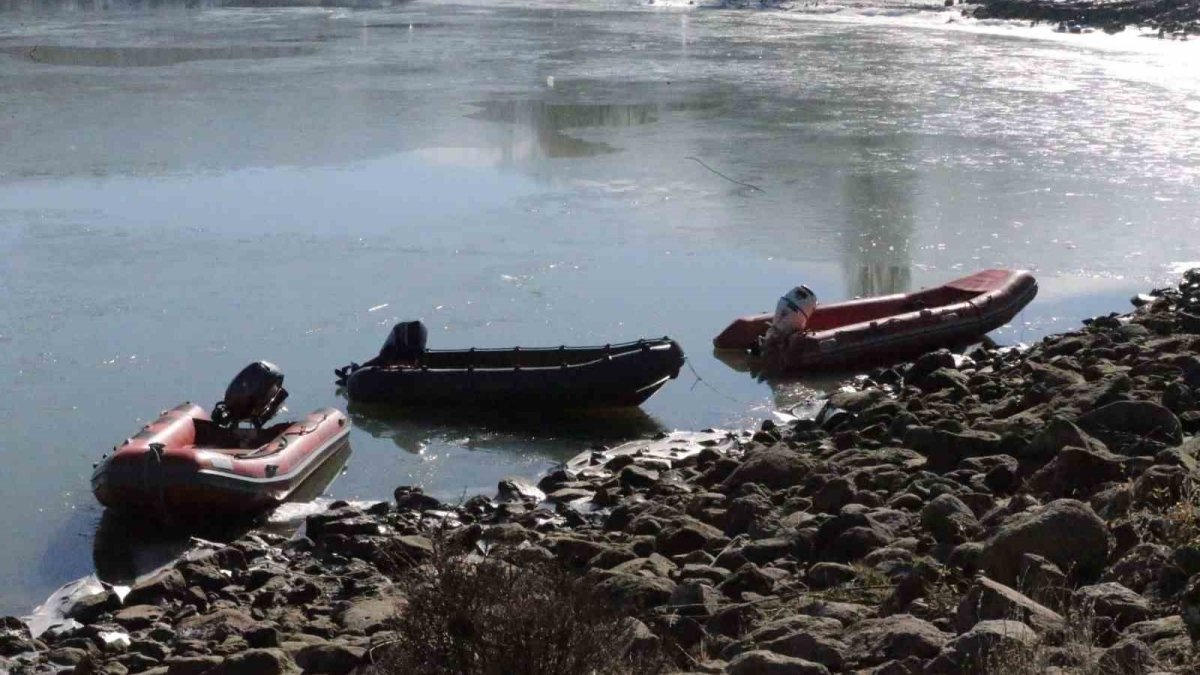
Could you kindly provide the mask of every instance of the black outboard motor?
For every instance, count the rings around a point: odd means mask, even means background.
[[[396,324],[389,335],[379,353],[378,361],[384,363],[402,361],[416,361],[425,351],[428,333],[426,328],[421,321],[411,321]]]
[[[288,392],[282,386],[284,378],[282,371],[272,363],[264,361],[258,361],[247,366],[231,381],[226,390],[224,398],[214,406],[212,418],[215,424],[226,427],[232,427],[241,422],[250,422],[257,428],[261,428],[263,424],[276,414],[288,396]]]

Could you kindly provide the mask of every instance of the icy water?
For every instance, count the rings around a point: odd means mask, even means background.
[[[1031,341],[1095,313],[1123,309],[1130,293],[1170,280],[1175,264],[1200,258],[1194,193],[1200,166],[1200,83],[1193,46],[1125,36],[1057,36],[1046,30],[945,22],[955,13],[825,5],[813,11],[763,12],[578,0],[570,3],[414,3],[379,9],[280,9],[30,10],[38,3],[0,2],[0,528],[0,614],[27,611],[61,583],[91,572],[100,512],[87,486],[93,460],[164,408],[186,399],[212,403],[241,365],[265,357],[286,370],[292,411],[345,403],[333,385],[332,368],[371,356],[394,321],[419,317],[431,326],[431,346],[592,344],[669,334],[681,342],[702,382],[688,369],[636,414],[562,421],[411,414],[382,419],[355,411],[350,463],[326,494],[335,498],[387,498],[397,484],[420,484],[443,498],[489,490],[506,474],[533,475],[587,447],[679,428],[749,425],[824,381],[768,386],[713,359],[708,341],[735,315],[766,309],[794,283],[808,283],[825,300],[914,288],[987,266],[1029,267],[1039,274],[1043,293],[998,339]]]

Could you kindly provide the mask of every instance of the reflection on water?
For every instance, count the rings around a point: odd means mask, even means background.
[[[136,578],[175,560],[191,547],[193,537],[215,542],[230,542],[255,528],[285,535],[294,533],[302,522],[271,518],[269,513],[249,520],[218,520],[167,529],[155,522],[106,508],[102,515],[93,539],[93,560],[97,577],[102,581],[113,584],[131,584]],[[288,502],[307,502],[317,499],[343,470],[351,454],[351,447],[347,444],[331,456],[292,493]]]
[[[348,410],[354,426],[377,438],[389,440],[404,451],[419,455],[433,441],[453,441],[470,450],[496,450],[524,454],[535,453],[549,455],[575,454],[584,448],[595,445],[612,445],[664,432],[664,426],[640,408],[542,412],[535,410],[516,410],[446,409],[430,408],[410,409],[349,403]]]
[[[496,101],[475,104],[480,110],[468,117],[481,120],[505,123],[513,126],[514,140],[507,147],[509,153],[502,159],[511,161],[537,156],[548,158],[580,158],[615,152],[614,148],[606,143],[585,141],[565,134],[563,130],[602,127],[624,127],[657,123],[660,109],[659,105],[643,104],[560,104],[534,100],[518,101]],[[521,134],[529,134],[529,139],[524,138]],[[535,145],[529,143],[522,140],[532,141]]]
[[[756,381],[765,383],[770,387],[773,405],[776,409],[786,411],[810,401],[837,387],[854,373],[832,371],[826,372],[816,372],[797,377],[787,377],[769,376],[764,372],[759,358],[741,350],[717,350],[712,351],[714,357],[732,370],[746,374]]]
[[[846,206],[846,226],[843,241],[845,285],[850,297],[867,297],[906,292],[911,289],[912,279],[909,247],[913,232],[913,197],[916,179],[912,173],[871,172],[847,175],[843,182]]]
[[[132,68],[139,67],[160,67],[195,61],[233,59],[262,59],[290,57],[315,53],[316,48],[305,46],[251,46],[203,47],[129,46],[121,47],[102,47],[32,45],[1,48],[0,53],[41,64],[55,65]]]

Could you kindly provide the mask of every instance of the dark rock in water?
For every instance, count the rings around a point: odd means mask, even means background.
[[[844,635],[848,648],[847,652],[850,663],[859,669],[881,664],[889,660],[915,656],[922,658],[931,658],[939,654],[951,636],[928,622],[907,614],[902,614],[884,618],[864,620],[849,628]]]
[[[545,493],[530,481],[519,477],[508,477],[498,482],[497,495],[497,500],[503,502],[530,502],[537,503],[545,500]]]
[[[1022,554],[1031,553],[1043,556],[1082,580],[1095,579],[1103,568],[1109,549],[1109,536],[1105,524],[1087,505],[1075,500],[1060,499],[1032,512],[1021,514],[1004,523],[996,533],[986,542],[983,555],[985,571],[993,578],[1007,584],[1015,583],[1018,577]]]
[[[441,508],[441,503],[436,499],[424,494],[422,488],[413,486],[398,486],[394,492],[394,497],[397,507],[402,510],[415,510],[419,511],[428,510],[433,510]]]

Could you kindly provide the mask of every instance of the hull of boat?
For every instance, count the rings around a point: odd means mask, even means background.
[[[986,270],[971,276],[920,292],[859,300],[820,307],[809,322],[813,330],[795,334],[780,344],[760,344],[769,370],[777,372],[791,372],[852,367],[906,359],[933,349],[969,343],[1009,322],[1037,295],[1037,284],[1032,275],[1025,271]],[[716,348],[757,349],[771,322],[771,315],[757,315],[736,320],[713,341]]]
[[[358,403],[416,406],[467,406],[486,405],[490,407],[552,409],[638,406],[678,374],[684,360],[682,349],[673,341],[662,338],[600,347],[497,350],[437,350],[426,353],[420,365],[360,368],[349,375],[346,382],[348,398]]]
[[[349,424],[342,413],[333,409],[322,409],[293,424],[278,425],[265,444],[252,448],[223,448],[197,445],[197,430],[211,424],[206,412],[198,406],[185,404],[168,411],[116,449],[98,465],[92,477],[93,494],[104,506],[167,522],[250,515],[285,502],[331,459],[348,451]]]

